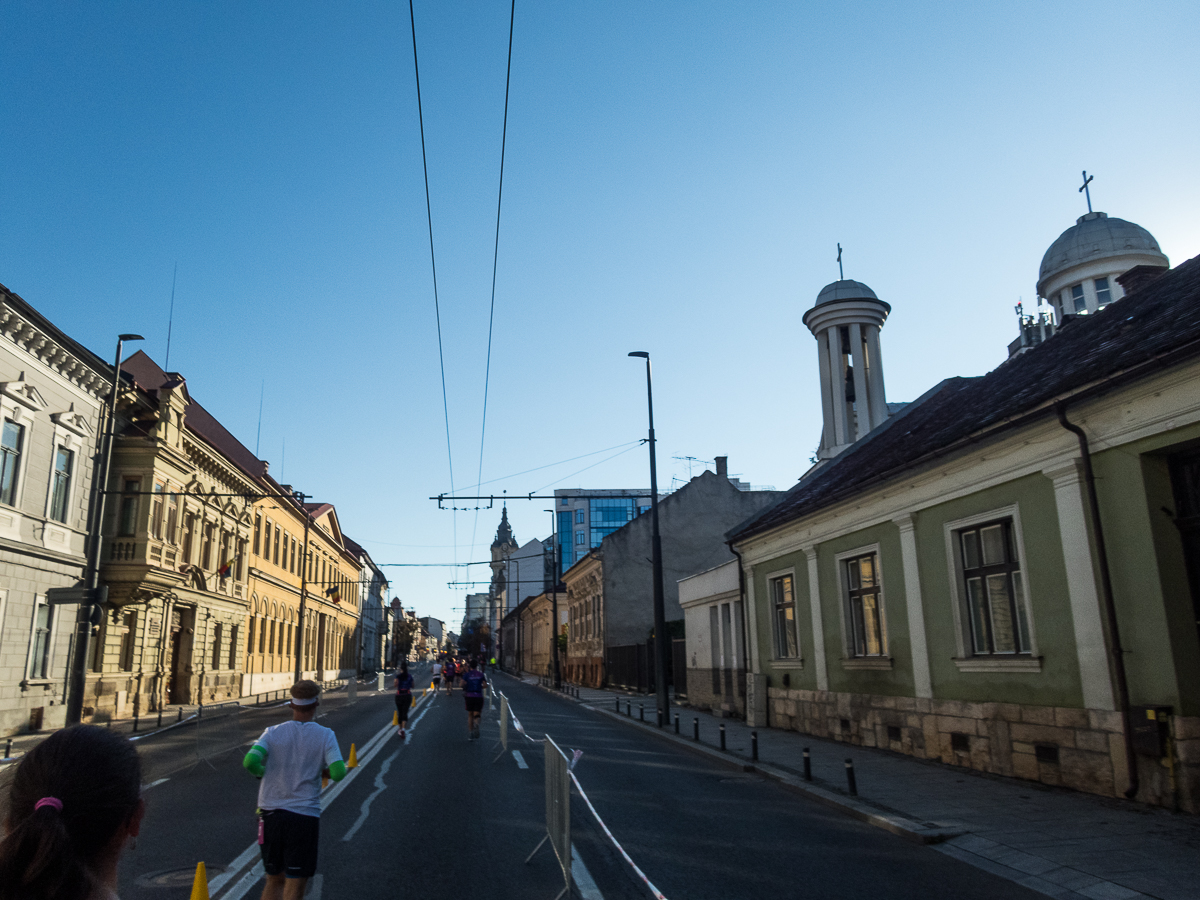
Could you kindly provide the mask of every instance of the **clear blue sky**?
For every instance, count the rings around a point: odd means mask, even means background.
[[[814,342],[800,320],[822,286],[837,277],[835,244],[845,246],[846,276],[867,282],[894,309],[882,337],[889,400],[910,400],[946,376],[984,373],[1000,362],[1015,331],[1013,304],[1032,300],[1041,253],[1085,209],[1079,171],[1094,173],[1094,207],[1148,227],[1175,264],[1200,253],[1200,67],[1196,66],[1197,3],[574,3],[517,1],[484,481],[635,440],[645,434],[644,372],[628,350],[653,353],[662,485],[689,474],[684,457],[730,456],[731,470],[754,483],[789,487],[804,470],[821,431]],[[345,529],[383,563],[483,560],[500,511],[452,516],[425,498],[450,489],[407,4],[202,2],[6,3],[0,5],[5,55],[0,97],[0,280],[105,358],[122,330],[145,334],[145,350],[163,364],[173,266],[179,264],[170,368],[184,373],[193,395],[254,450],[261,387],[266,382],[260,453],[281,479],[338,508]],[[416,3],[456,487],[468,490],[477,479],[509,13],[508,2]],[[575,471],[611,453],[488,485],[514,494],[557,487],[646,486],[646,452],[637,448],[577,476]],[[458,625],[462,598],[444,586],[467,569],[387,569],[404,603]],[[547,503],[514,502],[509,509],[520,542],[548,532]]]

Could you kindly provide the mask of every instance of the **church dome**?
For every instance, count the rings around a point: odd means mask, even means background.
[[[851,280],[840,280],[829,284],[820,291],[814,306],[820,306],[824,304],[850,300],[873,300],[877,302],[881,302],[872,289],[863,283]]]
[[[1063,232],[1045,253],[1040,268],[1038,286],[1039,296],[1048,296],[1044,287],[1057,275],[1084,264],[1122,257],[1134,257],[1124,269],[1140,264],[1159,264],[1165,266],[1169,264],[1155,239],[1147,230],[1136,224],[1097,211],[1080,217],[1075,225]]]

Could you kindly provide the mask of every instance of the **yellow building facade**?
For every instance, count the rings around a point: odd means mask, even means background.
[[[358,662],[360,561],[345,545],[335,509],[331,504],[309,504],[265,474],[263,495],[254,505],[249,552],[248,603],[245,622],[246,646],[244,666],[243,695],[250,695],[289,688],[295,679],[298,632],[302,644],[301,677],[322,681],[344,679],[356,673]]]

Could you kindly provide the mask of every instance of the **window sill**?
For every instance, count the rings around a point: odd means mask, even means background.
[[[858,657],[856,658],[843,658],[841,661],[843,669],[850,670],[893,670],[893,660],[889,657]]]
[[[1027,672],[1040,673],[1042,669],[1042,657],[972,657],[968,658],[953,658],[953,662],[961,673],[1015,672]]]
[[[803,659],[786,658],[782,659],[776,659],[771,661],[772,667],[776,669],[793,670],[799,671],[804,669],[805,665]]]

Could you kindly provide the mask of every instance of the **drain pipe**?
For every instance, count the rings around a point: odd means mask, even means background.
[[[751,663],[748,653],[749,641],[747,629],[748,625],[748,605],[746,601],[746,590],[745,577],[742,554],[734,548],[732,542],[727,542],[727,546],[737,558],[739,582],[739,599],[741,607],[741,654],[745,667],[747,683],[752,676]],[[747,700],[749,695],[748,683],[745,690]]]
[[[1125,793],[1126,798],[1132,799],[1139,791],[1139,779],[1132,734],[1128,685],[1112,588],[1111,578],[1100,514],[1088,441],[1084,430],[1067,420],[1065,404],[1059,400],[1054,406],[1060,425],[1078,437],[1092,527],[1095,539],[1101,579],[1101,597],[1111,645],[1111,654],[1117,693],[1117,702],[1122,716],[1123,736],[1129,785]]]

